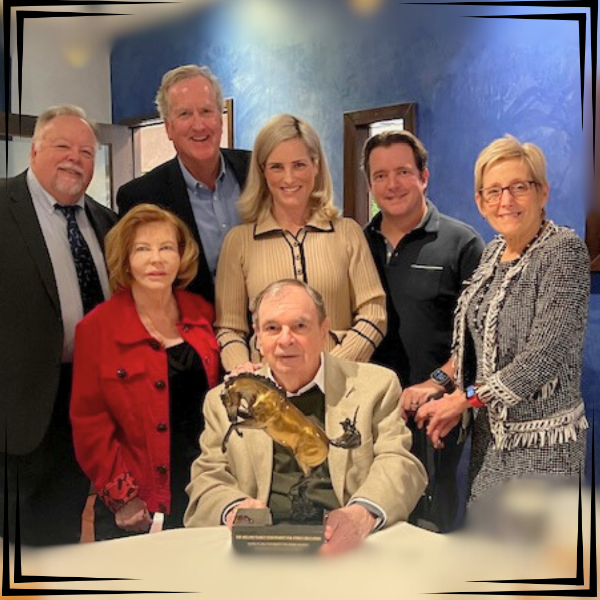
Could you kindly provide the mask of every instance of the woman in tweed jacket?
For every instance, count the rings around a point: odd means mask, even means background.
[[[385,297],[373,259],[360,226],[352,219],[340,218],[334,205],[331,178],[319,138],[309,123],[290,115],[283,114],[274,117],[261,129],[255,141],[247,183],[237,206],[244,224],[232,229],[226,237],[220,254],[216,279],[216,331],[221,350],[222,364],[227,371],[251,368],[260,361],[260,354],[250,334],[249,309],[254,299],[269,284],[282,279],[293,278],[309,284],[322,294],[332,325],[327,348],[333,355],[352,360],[367,361],[385,333],[386,323]]]
[[[518,476],[538,474],[578,475],[583,468],[585,457],[585,430],[588,426],[580,390],[583,342],[586,328],[589,290],[589,256],[583,242],[572,230],[557,226],[544,217],[549,188],[546,177],[545,158],[538,147],[507,136],[494,142],[480,154],[475,167],[475,196],[481,214],[499,234],[486,248],[479,265],[459,300],[455,320],[453,359],[442,369],[457,382],[458,390],[436,402],[425,403],[427,385],[404,394],[403,402],[422,404],[416,417],[422,427],[425,423],[433,445],[440,446],[443,438],[469,408],[476,408],[470,467],[471,499],[477,498],[496,485]]]

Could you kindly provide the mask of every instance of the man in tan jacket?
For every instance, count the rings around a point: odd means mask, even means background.
[[[329,511],[326,523],[323,553],[339,552],[358,544],[372,531],[406,518],[415,506],[426,484],[425,469],[410,452],[411,435],[401,419],[399,405],[400,387],[397,377],[392,371],[379,366],[342,360],[322,353],[330,326],[320,296],[306,284],[295,280],[287,280],[269,285],[258,297],[254,313],[254,325],[259,346],[267,364],[259,373],[276,381],[287,393],[291,401],[305,414],[320,423],[331,440],[343,434],[342,421],[356,417],[356,428],[361,436],[361,446],[350,450],[330,446],[327,460],[319,468],[319,485],[306,493],[310,500]],[[234,435],[229,438],[226,454],[222,452],[221,445],[230,423],[220,397],[221,385],[207,394],[204,407],[205,429],[200,439],[201,454],[192,466],[192,481],[187,491],[191,499],[184,520],[186,527],[226,525],[231,526],[238,509],[268,506],[277,517],[284,519],[290,510],[289,491],[302,475],[299,466],[287,450],[275,442],[262,430],[245,430],[242,437]]]

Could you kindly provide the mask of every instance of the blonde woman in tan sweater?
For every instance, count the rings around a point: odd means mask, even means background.
[[[221,350],[222,363],[227,371],[260,363],[261,357],[251,333],[248,312],[253,300],[269,283],[288,278],[303,280],[322,294],[332,326],[327,349],[334,355],[351,360],[368,361],[386,331],[385,296],[363,232],[355,221],[341,217],[334,204],[331,177],[318,135],[308,123],[291,115],[283,114],[274,117],[265,125],[256,138],[246,187],[237,205],[244,224],[232,229],[225,239],[219,259],[216,281],[216,331]]]

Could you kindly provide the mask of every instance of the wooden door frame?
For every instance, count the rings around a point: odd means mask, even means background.
[[[368,137],[369,125],[375,122],[396,119],[404,119],[404,129],[416,134],[417,112],[417,103],[404,103],[389,106],[344,113],[344,215],[353,218],[361,225],[365,225],[370,219],[368,202],[360,200],[368,198],[368,187],[360,165],[362,149]]]

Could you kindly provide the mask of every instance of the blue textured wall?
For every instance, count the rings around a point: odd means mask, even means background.
[[[480,218],[473,201],[472,170],[477,153],[493,139],[507,132],[540,145],[546,152],[552,190],[548,213],[557,222],[584,234],[586,183],[583,157],[590,157],[582,134],[578,27],[576,23],[547,20],[473,19],[465,15],[498,16],[521,13],[552,13],[550,8],[412,6],[388,1],[378,15],[359,19],[338,2],[248,0],[244,2],[222,2],[193,18],[118,41],[112,55],[113,116],[115,120],[152,113],[154,95],[163,72],[177,65],[192,62],[209,65],[222,82],[226,96],[234,97],[236,147],[251,148],[255,135],[264,122],[275,113],[290,112],[308,119],[321,134],[333,175],[337,199],[341,205],[343,165],[343,112],[402,102],[418,102],[418,133],[431,153],[430,195],[442,210],[476,226],[489,241],[493,233]],[[584,392],[588,408],[600,407],[600,278],[595,278],[585,359]]]
[[[593,274],[592,279],[592,294],[590,302],[589,322],[584,357],[584,365],[582,387],[590,422],[593,410],[593,425],[595,429],[595,465],[596,483],[600,486],[600,274]],[[588,436],[588,478],[591,471],[591,436]]]

